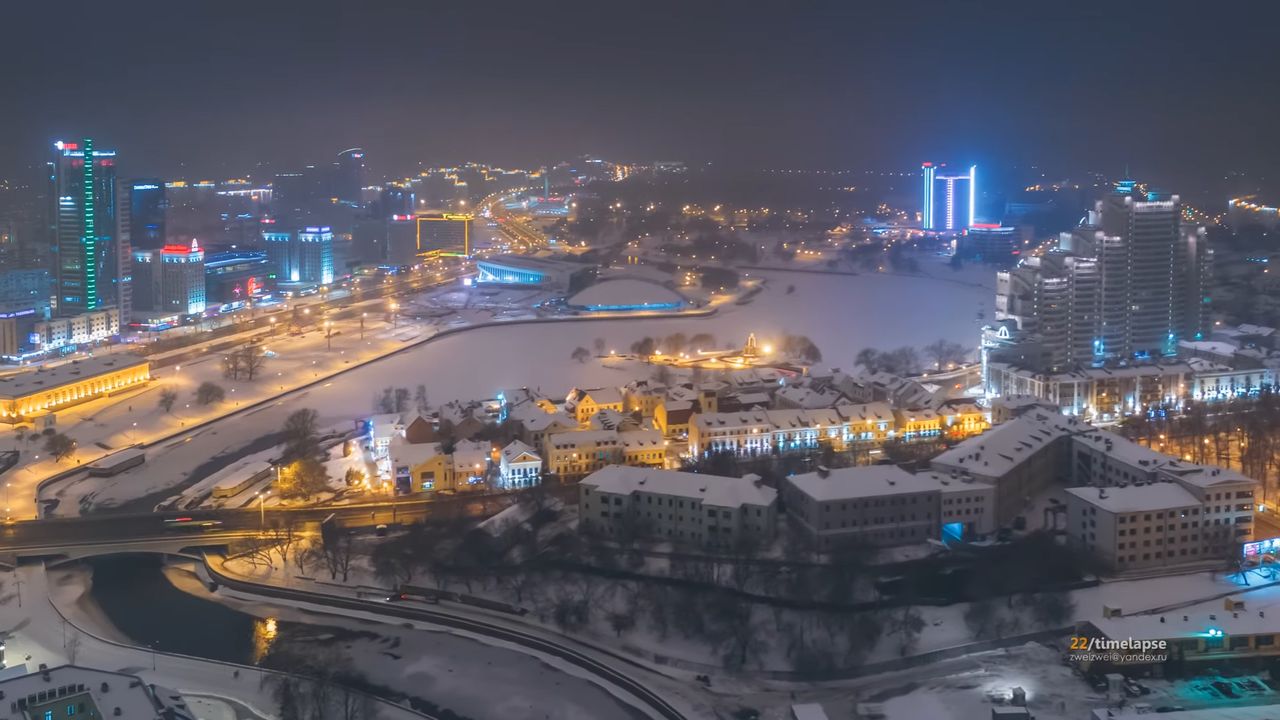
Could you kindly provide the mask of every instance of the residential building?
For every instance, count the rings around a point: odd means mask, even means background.
[[[1252,489],[1239,501],[1227,500],[1232,512],[1213,511],[1222,505],[1207,505],[1177,482],[1162,481],[1121,486],[1067,488],[1067,535],[1072,543],[1092,551],[1112,570],[1123,572],[1209,561],[1218,562],[1239,557],[1239,542],[1250,539],[1247,534],[1235,538],[1236,526],[1230,522],[1238,506],[1246,507],[1237,514],[1252,524]]]
[[[587,390],[577,390],[571,391],[567,405],[572,405],[572,410],[578,423],[584,426],[589,422],[590,418],[601,410],[606,409],[622,412],[624,407],[623,394],[616,388],[610,387]]]
[[[612,465],[594,472],[580,483],[580,528],[609,537],[652,536],[679,543],[718,548],[732,547],[741,542],[766,543],[773,537],[775,529],[777,492],[753,476],[738,478],[646,468]]]
[[[1046,410],[1032,410],[959,443],[930,460],[930,469],[946,474],[952,472],[994,485],[995,491],[995,521],[999,527],[1006,526],[1025,510],[1032,499],[1047,489],[1053,482],[1068,478],[1069,438],[1072,434],[1092,430],[1091,426],[1077,419]]]
[[[875,465],[826,470],[790,476],[783,481],[782,496],[789,516],[817,549],[827,551],[854,545],[888,546],[920,543],[943,538],[956,541],[986,537],[993,529],[995,493],[992,485],[962,474],[926,473],[912,474],[892,465]]]
[[[774,426],[765,410],[745,410],[731,413],[701,413],[694,415],[689,427],[689,452],[694,458],[721,452],[730,452],[740,456],[757,456],[772,453]]]
[[[195,720],[196,715],[178,692],[147,683],[135,675],[68,665],[45,669],[43,664],[38,672],[6,677],[0,681],[0,697],[8,701],[10,708],[5,717],[15,720],[91,720],[102,718],[118,717],[130,720]],[[8,674],[15,670],[25,670],[24,664],[10,667]]]
[[[36,341],[35,345],[38,351],[45,352],[70,346],[107,340],[119,332],[121,320],[119,310],[114,307],[90,312],[86,312],[70,317],[56,317],[35,323],[32,331]]]
[[[150,378],[150,363],[147,359],[126,355],[107,355],[77,360],[58,366],[0,376],[0,422],[15,423],[128,388],[146,383]]]
[[[1008,266],[1017,262],[1021,258],[1022,234],[1020,227],[1003,226],[999,223],[972,223],[961,236],[955,238],[955,256],[963,259],[979,261],[988,264],[1000,266]]]
[[[1209,330],[1208,307],[1213,255],[1202,228],[1184,224],[1179,196],[1139,190],[1133,181],[1124,181],[1097,203],[1085,222],[1060,238],[1058,251],[1026,259],[1018,268],[997,275],[996,321],[1013,321],[1008,344],[984,335],[984,358],[1005,362],[1015,353],[1039,372],[1056,373],[1078,366],[1150,361],[1177,355],[1180,340],[1202,340]],[[1036,347],[1034,352],[1026,353],[1027,344]]]
[[[624,462],[624,448],[618,432],[614,430],[576,430],[551,434],[545,438],[542,453],[547,465],[547,470],[563,482],[578,480],[606,466]]]
[[[542,459],[535,449],[519,440],[514,440],[501,450],[499,469],[499,486],[503,489],[530,487],[539,484],[541,480]]]
[[[481,489],[487,480],[492,454],[492,445],[486,442],[461,440],[456,443],[451,453],[446,453],[442,444],[437,442],[414,444],[399,436],[392,438],[388,451],[397,493],[435,492],[439,491],[454,492]]]
[[[1005,395],[1032,396],[1059,408],[1062,413],[1097,421],[1109,421],[1148,409],[1177,408],[1185,401],[1195,373],[1191,365],[1185,362],[1148,363],[1108,367],[1080,367],[1067,371],[1052,373],[1043,373],[1027,367],[991,361],[987,368],[988,392],[998,396]]]
[[[659,430],[645,430],[641,429],[619,432],[618,436],[623,448],[623,464],[630,466],[665,467],[667,460],[667,450],[668,442]]]

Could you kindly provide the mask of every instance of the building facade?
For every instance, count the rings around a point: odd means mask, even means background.
[[[946,163],[938,164],[927,162],[922,165],[923,188],[922,207],[922,228],[929,231],[948,232],[961,232],[974,223],[976,200],[976,166],[970,166],[967,171],[957,172],[947,168]]]
[[[150,378],[150,365],[146,359],[124,355],[97,357],[74,361],[63,365],[0,377],[0,422],[15,423],[36,416],[146,383]]]
[[[741,542],[766,543],[775,535],[777,492],[753,476],[738,478],[646,468],[636,468],[613,465],[593,473],[579,484],[580,529],[614,538],[655,537],[681,544],[718,548],[732,547]]]
[[[49,174],[53,246],[55,251],[56,295],[55,300],[57,317],[68,317],[115,307],[127,316],[129,300],[129,269],[130,251],[127,196],[122,198],[116,172],[116,151],[96,148],[91,138],[77,142],[56,142],[54,158],[49,164]]]

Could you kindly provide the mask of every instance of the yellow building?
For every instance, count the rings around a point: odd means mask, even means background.
[[[585,426],[595,414],[604,409],[610,409],[619,412],[623,412],[624,404],[622,393],[616,388],[609,387],[591,390],[581,391],[575,407],[575,418],[580,425]]]
[[[51,368],[0,377],[0,421],[12,424],[42,413],[51,412],[125,389],[140,386],[151,379],[149,360],[129,355],[116,355],[79,360]]]
[[[624,453],[624,464],[631,466],[665,467],[666,459],[667,442],[659,430],[634,430],[619,433],[618,437],[622,444]]]
[[[906,441],[941,436],[943,419],[937,411],[930,409],[898,409],[893,410],[897,423],[898,435]]]
[[[623,445],[616,430],[578,430],[548,435],[544,442],[543,454],[548,470],[562,481],[579,480],[587,475],[608,465],[621,463],[624,459]]]
[[[964,400],[944,404],[940,409],[947,435],[953,438],[963,438],[978,434],[989,428],[991,424],[985,411],[973,401]]]

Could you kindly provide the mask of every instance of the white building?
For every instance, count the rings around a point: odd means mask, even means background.
[[[1075,545],[1094,551],[1102,561],[1117,571],[1137,570],[1208,560],[1222,560],[1226,555],[1215,552],[1203,505],[1180,485],[1171,481],[1121,487],[1080,487],[1067,489],[1068,536]]]
[[[11,707],[3,717],[18,720],[64,720],[68,718],[105,718],[118,717],[130,720],[194,720],[195,716],[179,693],[144,682],[137,676],[70,665],[0,679],[0,695]],[[23,670],[23,664],[7,668],[6,674]]]
[[[646,468],[612,465],[592,474],[580,483],[580,522],[583,529],[599,532],[607,537],[623,537],[633,534],[648,535],[680,543],[727,548],[742,539],[766,543],[775,533],[777,492],[761,483],[756,476],[738,478]]]
[[[913,474],[891,465],[843,468],[795,475],[785,479],[782,491],[788,514],[820,550],[832,550],[848,543],[887,546],[920,543],[944,537],[944,516],[950,524],[945,529],[950,540],[975,539],[993,531],[995,491],[993,486],[966,476],[935,473]]]
[[[455,486],[462,490],[462,486],[482,484],[486,479],[492,456],[492,444],[488,441],[461,440],[456,442],[451,456],[452,460]]]
[[[506,489],[528,487],[539,484],[541,478],[542,458],[533,448],[519,440],[514,440],[501,450],[499,465],[499,483],[501,488]]]

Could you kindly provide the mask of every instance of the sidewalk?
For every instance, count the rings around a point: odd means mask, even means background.
[[[52,667],[69,663],[137,675],[147,682],[174,689],[185,695],[214,697],[240,707],[239,717],[256,717],[274,720],[274,702],[269,688],[261,682],[272,671],[150,650],[123,643],[114,628],[102,627],[102,621],[83,612],[77,601],[86,588],[84,581],[71,572],[54,571],[55,583],[52,587],[44,566],[28,565],[3,575],[3,593],[0,597],[0,628],[5,634],[7,664],[11,666],[24,662],[34,672],[42,663]],[[381,701],[379,717],[388,720],[421,720],[427,716]]]

